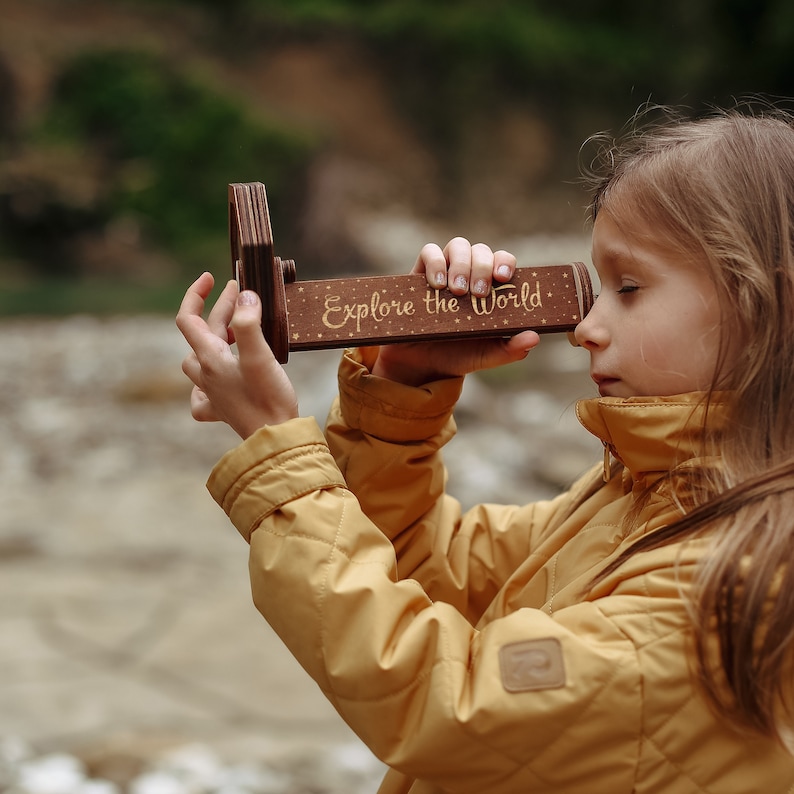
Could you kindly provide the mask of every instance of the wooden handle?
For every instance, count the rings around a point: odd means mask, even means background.
[[[263,332],[278,361],[285,364],[291,351],[474,337],[509,336],[528,329],[542,333],[571,331],[587,313],[595,301],[588,269],[581,262],[517,269],[511,282],[494,284],[489,295],[480,299],[472,295],[456,296],[446,289],[438,290],[429,287],[423,274],[297,281],[294,261],[275,258],[264,184],[260,183],[237,183],[229,186],[230,235],[233,271],[241,289],[253,289],[261,296],[263,305]]]

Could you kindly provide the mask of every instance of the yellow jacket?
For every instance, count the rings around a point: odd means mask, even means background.
[[[380,791],[564,794],[786,794],[794,791],[794,758],[769,740],[736,733],[714,716],[691,674],[692,639],[686,601],[703,542],[689,542],[637,555],[589,593],[586,586],[603,565],[644,533],[668,523],[679,514],[667,494],[663,474],[699,450],[697,394],[669,398],[595,399],[578,403],[579,420],[620,458],[625,472],[599,487],[594,471],[557,499],[523,506],[480,505],[462,515],[458,503],[444,494],[445,474],[439,451],[454,432],[452,413],[462,381],[452,379],[413,389],[372,377],[365,366],[367,351],[346,354],[340,369],[340,393],[324,435],[312,418],[261,429],[220,461],[209,479],[208,488],[250,545],[250,571],[254,603],[353,730],[391,768]],[[642,529],[628,534],[621,521],[639,494],[650,486],[653,492],[642,508]],[[710,434],[719,434],[719,405],[710,414]]]

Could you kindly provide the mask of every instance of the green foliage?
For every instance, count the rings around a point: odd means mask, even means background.
[[[175,315],[184,293],[184,284],[167,284],[159,286],[148,286],[132,284],[122,280],[62,278],[38,278],[31,283],[4,285],[0,293],[0,317],[32,315],[49,316],[63,316],[75,314],[107,315],[153,313]]]
[[[572,97],[621,107],[651,95],[655,101],[705,100],[748,91],[784,94],[794,94],[794,7],[789,0],[671,0],[662,4],[637,3],[633,0],[226,0],[169,0],[204,7],[215,12],[236,36],[247,31],[253,44],[270,35],[350,35],[375,44],[396,70],[415,76],[429,64],[455,75],[478,79],[483,71],[490,72],[496,86],[523,86],[547,99],[570,102]]]
[[[265,181],[276,206],[290,192],[292,183],[300,180],[314,143],[305,136],[254,116],[237,101],[173,69],[166,61],[144,52],[107,51],[81,53],[62,73],[42,131],[47,138],[80,146],[90,157],[99,158],[103,164],[105,212],[106,216],[131,215],[142,222],[154,241],[189,257],[200,257],[203,247],[227,236],[226,183],[237,181]]]
[[[142,4],[172,6],[178,19],[180,6],[200,8],[202,46],[215,46],[227,63],[244,69],[248,55],[260,57],[288,42],[338,41],[370,57],[361,60],[377,68],[413,131],[423,135],[441,169],[448,195],[455,195],[455,179],[466,172],[467,136],[479,132],[502,107],[518,104],[541,115],[555,135],[566,162],[548,164],[557,179],[577,177],[569,152],[597,128],[617,128],[642,102],[688,104],[697,109],[708,103],[724,104],[748,94],[794,97],[794,4],[789,0],[672,0],[658,5],[630,0],[214,0],[112,0],[138,11]],[[0,158],[13,163],[0,184],[0,261],[14,263],[23,284],[32,272],[57,277],[85,272],[80,259],[84,239],[102,240],[107,228],[136,228],[143,232],[142,254],[161,246],[194,272],[197,266],[217,267],[218,258],[227,256],[225,186],[229,181],[265,181],[282,251],[294,243],[282,235],[293,227],[305,186],[304,174],[319,142],[300,130],[285,129],[203,75],[187,74],[175,60],[145,52],[109,50],[83,53],[65,66],[36,139],[15,126],[12,73],[0,73]]]
[[[239,52],[267,49],[268,43],[292,39],[345,37],[371,49],[404,112],[424,133],[444,168],[454,173],[460,139],[470,124],[506,102],[517,101],[539,107],[559,135],[574,145],[598,127],[616,128],[643,103],[687,104],[697,110],[712,104],[731,104],[735,98],[752,94],[794,96],[794,6],[789,0],[669,0],[665,3],[639,3],[634,0],[226,0],[148,0],[153,2],[201,6],[216,16],[224,47]]]

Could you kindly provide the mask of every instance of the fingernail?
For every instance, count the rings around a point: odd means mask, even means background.
[[[501,278],[506,279],[510,277],[511,273],[510,269],[507,265],[502,265],[497,268],[497,275]]]
[[[465,276],[459,275],[454,279],[454,284],[457,289],[464,290],[468,289],[468,281]]]
[[[258,298],[255,292],[248,290],[241,292],[238,297],[237,302],[239,306],[249,306],[256,305],[258,301]]]
[[[447,281],[447,277],[445,271],[440,271],[435,274],[435,284],[442,287],[446,285]]]
[[[480,279],[475,282],[472,289],[472,292],[478,295],[483,295],[487,294],[488,290],[488,285],[486,281],[482,279]]]

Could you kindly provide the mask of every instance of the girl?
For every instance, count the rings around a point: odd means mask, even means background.
[[[343,717],[390,769],[381,792],[607,792],[614,794],[793,792],[792,723],[794,623],[794,229],[794,127],[789,119],[726,113],[693,122],[670,122],[604,152],[608,168],[594,189],[592,254],[603,289],[574,336],[591,355],[591,374],[601,396],[576,405],[581,423],[604,443],[605,463],[555,500],[522,506],[481,505],[464,514],[445,492],[440,449],[454,431],[452,413],[465,373],[521,359],[539,340],[532,331],[501,340],[390,346],[345,352],[340,368],[340,391],[323,436],[313,419],[299,418],[293,389],[260,334],[258,298],[229,283],[205,323],[201,315],[213,281],[206,273],[188,291],[176,321],[194,351],[183,365],[195,385],[191,406],[196,420],[225,420],[246,440],[218,463],[207,485],[249,544],[254,602]],[[427,245],[416,264],[433,287],[448,283],[461,294],[512,276],[514,258],[458,238],[442,249]]]

